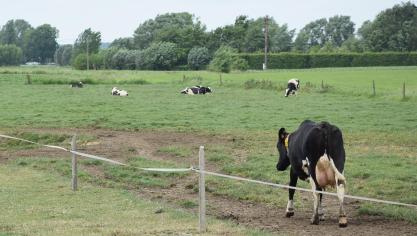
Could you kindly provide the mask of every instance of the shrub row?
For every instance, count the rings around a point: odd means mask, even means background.
[[[268,69],[288,69],[309,68],[332,67],[357,67],[380,66],[404,66],[417,65],[417,52],[402,53],[392,52],[388,52],[384,53],[346,53],[312,54],[289,53],[269,54],[268,57]],[[262,69],[262,65],[264,61],[264,54],[258,53],[260,54],[238,54],[241,58],[246,59],[249,65],[249,69]]]

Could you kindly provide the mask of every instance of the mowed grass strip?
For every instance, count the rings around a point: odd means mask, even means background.
[[[72,192],[70,186],[70,179],[52,173],[36,171],[30,168],[11,165],[0,165],[0,207],[3,211],[0,215],[0,235],[145,235],[198,234],[198,217],[193,214],[171,208],[165,205],[140,199],[131,192],[116,189],[97,187],[83,183],[78,192]],[[236,226],[228,222],[209,219],[209,230],[207,235],[267,235],[267,233],[251,230]]]

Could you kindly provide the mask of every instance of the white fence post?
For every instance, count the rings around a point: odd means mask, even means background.
[[[199,153],[199,168],[200,172],[199,179],[199,232],[205,232],[206,230],[206,220],[205,215],[206,217],[206,210],[205,189],[205,172],[204,174],[205,167],[204,150],[204,146],[200,146]]]
[[[72,190],[75,191],[77,190],[77,159],[76,154],[72,153]],[[76,151],[76,135],[75,133],[72,139],[71,145],[71,149],[72,151]]]

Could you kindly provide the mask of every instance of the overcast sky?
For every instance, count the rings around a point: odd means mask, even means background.
[[[135,29],[146,20],[167,12],[189,12],[200,18],[209,30],[228,24],[232,24],[238,15],[247,15],[252,18],[268,15],[273,16],[279,25],[287,23],[291,29],[295,28],[298,30],[311,21],[324,17],[328,18],[338,14],[350,16],[357,29],[365,20],[372,19],[382,10],[405,1],[397,0],[263,0],[158,0],[151,0],[145,1],[137,0],[5,0],[0,0],[0,26],[4,25],[9,19],[23,19],[28,21],[34,28],[47,22],[59,30],[58,43],[73,43],[79,34],[85,29],[90,27],[95,31],[101,31],[103,42],[110,42],[116,38],[132,36]],[[417,0],[412,0],[415,4]]]

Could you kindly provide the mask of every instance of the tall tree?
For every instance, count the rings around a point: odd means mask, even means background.
[[[126,38],[119,38],[114,40],[110,45],[110,47],[116,47],[114,48],[124,49],[133,50],[135,47],[133,38],[129,37],[124,37]]]
[[[90,27],[81,33],[76,40],[74,44],[73,57],[74,58],[80,54],[85,53],[87,53],[87,48],[89,53],[90,54],[94,54],[99,52],[99,50],[101,43],[101,33],[92,31]]]
[[[17,43],[17,34],[14,25],[14,20],[9,20],[2,28],[2,29],[0,33],[0,42],[3,44],[12,44],[16,45]]]
[[[323,18],[316,20],[307,24],[304,28],[302,28],[297,36],[295,45],[297,50],[308,48],[315,46],[317,46],[322,47],[328,40],[328,38],[326,34],[326,27],[328,23],[326,18]]]
[[[247,30],[250,24],[253,20],[243,15],[239,15],[235,20],[234,25],[228,25],[221,27],[219,27],[209,33],[208,32],[208,37],[207,48],[212,52],[213,52],[223,45],[231,47],[239,51],[240,52],[244,51],[244,42]]]
[[[62,66],[68,65],[71,63],[72,53],[73,48],[72,45],[63,45],[59,46],[54,55],[55,63]]]
[[[335,15],[337,16],[330,17],[327,24],[325,28],[326,38],[334,45],[338,47],[340,47],[343,43],[345,41],[350,37],[352,37],[355,29],[354,28],[354,23],[350,20],[350,16],[349,16]]]
[[[373,51],[412,51],[417,50],[417,6],[410,2],[400,4],[396,5],[392,8],[385,10],[378,14],[374,21],[366,21],[358,31],[359,34],[369,49]]]
[[[28,41],[26,43],[25,48],[27,60],[37,61],[41,63],[45,63],[53,60],[55,52],[58,46],[58,45],[56,40],[58,36],[58,30],[54,27],[48,24],[43,25],[39,26],[29,33],[28,37]]]
[[[143,49],[148,48],[152,43],[167,42],[175,43],[179,49],[184,50],[185,57],[190,49],[195,46],[203,46],[206,40],[205,31],[206,27],[197,19],[192,14],[185,12],[180,13],[170,13],[159,15],[153,19],[147,20],[136,29],[134,35],[134,41],[137,49]]]
[[[295,30],[289,30],[287,25],[285,24],[281,26],[277,24],[275,20],[271,16],[268,20],[268,45],[269,51],[273,52],[277,52],[288,51],[291,49],[293,36]],[[265,19],[262,17],[250,22],[245,36],[244,43],[244,52],[252,52],[261,51],[264,49],[265,39],[264,37]]]

